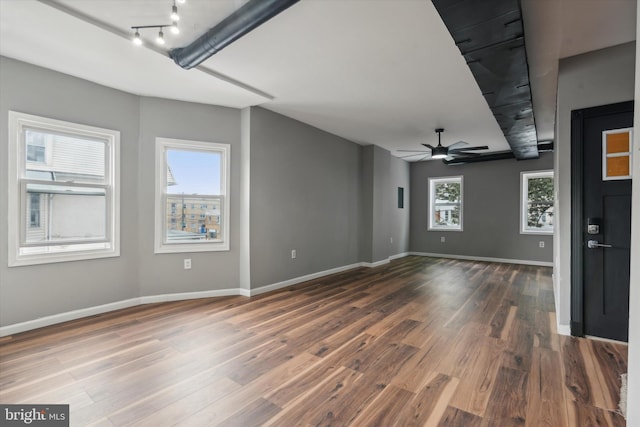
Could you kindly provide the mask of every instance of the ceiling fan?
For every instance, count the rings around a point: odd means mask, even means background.
[[[420,153],[428,153],[419,160],[422,160],[428,158],[430,153],[432,159],[444,159],[451,160],[455,158],[475,157],[481,155],[480,153],[476,153],[473,151],[488,149],[488,146],[484,146],[462,147],[469,144],[467,142],[461,141],[455,143],[448,146],[443,146],[441,143],[441,134],[445,130],[442,128],[438,128],[434,130],[438,135],[438,145],[435,147],[429,144],[421,144],[430,149],[430,151],[410,150],[399,150],[397,151],[419,153],[417,154],[413,154],[401,157],[402,158],[414,157],[420,155]]]

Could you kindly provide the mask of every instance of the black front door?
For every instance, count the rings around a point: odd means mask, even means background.
[[[633,102],[624,103],[573,111],[572,118],[572,185],[573,208],[572,247],[573,253],[572,274],[574,278],[572,316],[572,334],[577,335],[589,335],[623,341],[628,340],[630,252],[631,209],[631,167],[633,112]],[[580,293],[582,293],[582,316],[578,313],[580,302]]]

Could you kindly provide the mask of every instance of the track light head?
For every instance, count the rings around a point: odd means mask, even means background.
[[[157,39],[156,38],[156,43],[159,45],[164,45],[165,43],[163,30],[162,32],[162,27],[160,27],[160,28]]]
[[[139,33],[138,29],[136,29],[132,42],[137,46],[139,46],[143,44],[142,40]]]
[[[175,5],[175,1],[172,7],[172,11],[170,17],[173,22],[178,21],[180,18],[178,14],[177,6]]]

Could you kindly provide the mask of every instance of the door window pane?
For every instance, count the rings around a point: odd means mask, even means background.
[[[631,145],[632,139],[632,128],[610,130],[602,132],[602,179],[606,181],[615,180],[631,179],[632,153]]]

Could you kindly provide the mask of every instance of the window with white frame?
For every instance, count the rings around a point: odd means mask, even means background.
[[[522,234],[553,234],[554,214],[554,179],[552,170],[540,171],[521,172],[521,209],[520,230]]]
[[[230,144],[180,140],[156,137],[156,205],[155,228],[155,253],[219,251],[229,250],[229,224]]]
[[[15,266],[119,256],[119,132],[11,111],[9,115],[9,204],[9,266]]]
[[[429,178],[429,229],[445,230],[462,231],[463,207],[463,176],[455,176],[453,177]]]

